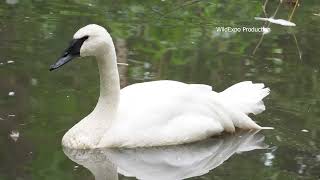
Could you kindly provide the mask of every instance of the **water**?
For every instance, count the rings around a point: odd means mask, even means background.
[[[0,157],[0,179],[94,179],[92,173],[69,159],[64,153],[60,143],[63,135],[74,124],[91,111],[97,101],[98,91],[98,75],[96,63],[86,58],[78,59],[55,72],[48,72],[49,65],[55,62],[68,43],[75,31],[86,24],[95,23],[105,26],[111,33],[116,42],[121,61],[129,64],[129,67],[121,66],[122,85],[158,79],[170,79],[193,83],[203,83],[212,85],[217,92],[237,82],[247,80],[264,83],[272,89],[271,93],[266,100],[267,111],[253,118],[261,125],[273,126],[276,130],[259,132],[265,138],[264,142],[270,148],[235,154],[211,171],[192,179],[320,179],[320,121],[319,94],[320,88],[319,69],[320,17],[318,16],[320,7],[316,0],[302,1],[296,10],[292,20],[298,26],[290,28],[271,24],[271,33],[266,34],[257,48],[262,33],[247,33],[217,32],[217,27],[261,27],[264,22],[254,20],[254,17],[265,17],[262,8],[263,2],[240,0],[236,2],[222,1],[149,1],[141,3],[140,1],[64,1],[60,0],[40,1],[7,0],[0,3]],[[281,19],[288,19],[293,7],[287,3],[281,5],[275,17]],[[278,6],[278,1],[270,1],[266,7],[267,14],[271,16]],[[120,175],[118,179],[135,179]]]

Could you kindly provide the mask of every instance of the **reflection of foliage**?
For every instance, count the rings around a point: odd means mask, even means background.
[[[244,178],[254,175],[258,178],[267,177],[274,179],[291,178],[299,176],[312,178],[320,175],[314,169],[320,166],[315,157],[319,151],[319,132],[320,122],[317,117],[320,113],[318,95],[320,90],[318,73],[320,52],[315,50],[320,41],[318,23],[309,10],[316,5],[316,0],[305,1],[293,18],[298,27],[294,29],[304,54],[301,62],[296,55],[296,46],[292,43],[288,44],[288,39],[292,40],[286,29],[276,26],[272,27],[272,33],[267,35],[262,45],[253,58],[251,53],[257,42],[258,34],[246,33],[216,33],[216,26],[261,26],[260,22],[253,21],[253,17],[262,15],[260,3],[244,0],[232,2],[215,0],[211,1],[107,1],[101,0],[95,1],[83,0],[63,1],[59,0],[45,1],[24,0],[14,5],[0,4],[1,31],[0,62],[10,59],[16,60],[14,66],[0,66],[0,74],[6,82],[5,86],[15,89],[21,89],[14,102],[1,96],[0,102],[2,106],[12,106],[1,109],[1,113],[16,112],[21,118],[9,127],[19,127],[30,142],[35,145],[34,159],[28,161],[26,171],[32,173],[34,179],[75,179],[82,179],[87,176],[78,176],[83,172],[72,174],[71,164],[63,154],[60,148],[60,140],[65,131],[89,112],[96,102],[98,90],[98,76],[94,62],[77,60],[58,72],[48,73],[48,67],[65,47],[75,30],[88,23],[96,23],[107,27],[113,37],[125,39],[128,45],[129,77],[129,83],[152,79],[173,79],[187,82],[212,84],[216,90],[221,90],[236,82],[248,79],[266,83],[272,90],[267,113],[257,117],[266,124],[273,126],[277,129],[270,134],[271,143],[278,147],[273,168],[267,169],[263,166],[257,166],[261,161],[257,155],[248,161],[246,156],[240,160],[218,168],[217,172],[225,179],[224,169],[233,172],[232,179],[241,175],[240,171],[235,172],[228,168],[240,169]],[[289,9],[279,9],[278,17],[288,16]],[[297,168],[302,162],[307,165],[306,170],[300,175]],[[268,8],[277,7],[277,2],[269,2]],[[311,132],[305,134],[301,133],[300,129],[307,129]],[[6,139],[1,137],[0,146],[5,144]],[[0,178],[6,176],[0,167]],[[9,149],[0,154],[10,155]],[[25,123],[28,125],[20,127],[18,123]],[[31,85],[34,79],[39,83]],[[20,162],[25,169],[25,162]],[[24,106],[14,106],[20,103]],[[218,178],[212,173],[212,177]],[[288,152],[292,153],[289,157]]]

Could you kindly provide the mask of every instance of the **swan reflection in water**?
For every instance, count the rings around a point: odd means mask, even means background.
[[[141,148],[127,149],[122,148],[120,149],[111,148],[84,150],[64,148],[64,153],[73,161],[83,166],[92,172],[96,180],[114,180],[118,179],[118,173],[122,175],[144,180],[157,179],[162,180],[164,179],[169,180],[184,179],[203,175],[220,165],[234,154],[257,149],[264,149],[268,147],[264,142],[264,136],[256,131],[241,131],[231,135],[224,135],[189,144],[169,146]]]

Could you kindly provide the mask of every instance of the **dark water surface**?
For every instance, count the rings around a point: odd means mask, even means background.
[[[105,26],[109,31],[115,40],[120,61],[128,63],[129,67],[121,66],[122,85],[160,79],[171,79],[191,83],[203,83],[212,85],[217,92],[237,82],[247,80],[264,83],[271,88],[271,94],[265,99],[267,110],[254,118],[260,125],[273,126],[275,130],[259,132],[261,136],[265,136],[264,143],[270,146],[266,149],[238,153],[228,159],[220,160],[225,162],[208,173],[192,179],[320,179],[320,59],[320,5],[318,0],[301,1],[291,20],[296,23],[296,27],[288,27],[277,25],[270,25],[271,33],[265,35],[259,47],[258,45],[262,33],[247,33],[217,32],[217,27],[261,27],[265,22],[254,20],[254,17],[265,17],[261,7],[264,2],[247,0],[229,1],[216,0],[210,1],[126,1],[52,0],[48,1],[38,0],[5,0],[0,3],[0,180],[18,179],[53,179],[94,179],[93,175],[85,168],[76,164],[64,154],[60,142],[64,133],[93,109],[98,97],[98,70],[95,62],[86,58],[78,59],[55,72],[48,72],[49,66],[55,61],[71,39],[74,32],[86,24],[95,23]],[[293,9],[292,5],[285,0],[276,13],[275,18],[288,19]],[[279,2],[270,0],[266,7],[266,12],[270,17],[276,10]],[[132,179],[120,174],[118,179]],[[188,173],[195,171],[187,168]],[[14,137],[19,132],[19,137]]]

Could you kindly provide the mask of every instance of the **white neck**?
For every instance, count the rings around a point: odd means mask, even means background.
[[[78,123],[71,129],[67,132],[63,138],[62,142],[64,146],[71,147],[75,146],[78,148],[92,148],[96,147],[99,143],[103,135],[112,125],[112,123],[116,118],[120,95],[120,86],[115,50],[112,43],[112,47],[107,47],[104,49],[96,56],[98,64],[100,77],[100,96],[97,104],[94,110],[86,117]],[[74,141],[75,136],[78,140]],[[83,135],[83,136],[79,134],[80,131]]]
[[[113,44],[110,45],[112,46],[107,48],[100,54],[96,56],[98,64],[100,77],[100,96],[97,104],[93,112],[97,117],[97,113],[103,115],[103,121],[108,121],[109,126],[111,122],[115,117],[119,103],[120,93],[120,83],[117,65],[116,54],[115,49]]]

